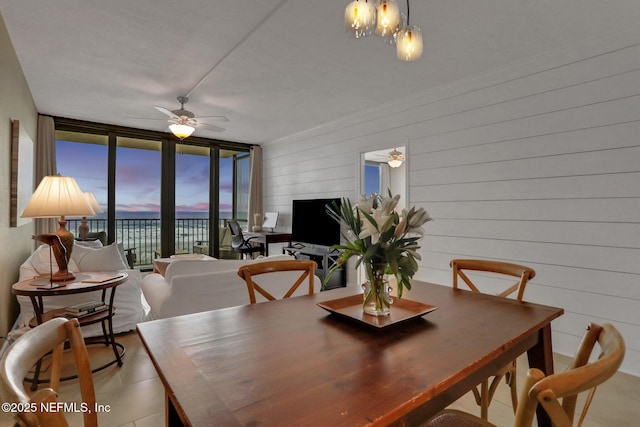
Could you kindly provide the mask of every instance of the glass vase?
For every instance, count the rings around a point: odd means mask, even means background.
[[[377,316],[385,316],[390,314],[390,309],[393,302],[392,298],[390,294],[391,289],[388,282],[385,277],[386,264],[374,264],[366,267],[368,280],[362,285],[363,291],[363,309],[366,314]]]

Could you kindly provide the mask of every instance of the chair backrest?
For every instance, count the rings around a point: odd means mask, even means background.
[[[90,409],[95,407],[96,399],[88,353],[81,333],[79,324],[77,319],[54,318],[27,332],[8,347],[0,362],[0,394],[4,402],[19,403],[36,403],[37,412],[23,412],[15,414],[21,423],[30,427],[67,426],[63,411],[39,411],[41,407],[40,402],[57,402],[56,392],[59,385],[64,343],[69,341],[77,369],[82,402],[87,404]],[[24,388],[23,382],[29,371],[39,360],[53,350],[52,360],[50,388],[40,390],[30,397]],[[83,415],[85,427],[92,426],[97,426],[97,415],[95,411],[86,411]]]
[[[453,285],[454,289],[458,289],[458,276],[462,279],[473,292],[481,292],[476,283],[471,280],[464,271],[481,271],[517,277],[520,280],[497,295],[502,297],[506,297],[517,291],[517,300],[522,301],[526,285],[528,281],[535,276],[535,271],[529,267],[505,262],[487,260],[467,259],[455,259],[450,262],[453,273]]]
[[[227,224],[231,233],[231,244],[232,248],[240,248],[247,244],[246,243],[242,233],[242,230],[238,222],[234,219],[228,219]]]
[[[602,325],[590,324],[579,347],[573,362],[565,372],[554,374],[546,377],[539,369],[530,369],[527,378],[516,413],[515,427],[531,427],[537,404],[541,405],[549,416],[555,427],[572,427],[578,394],[585,391],[590,390],[584,407],[581,412],[581,416],[576,426],[581,426],[596,388],[616,373],[624,358],[625,348],[624,340],[617,330],[610,324]],[[596,343],[600,346],[601,354],[594,362],[588,363]]]
[[[314,281],[316,265],[315,261],[307,260],[282,260],[278,261],[269,261],[253,263],[240,267],[237,274],[244,279],[247,285],[251,305],[256,304],[256,290],[268,300],[277,300],[274,296],[253,280],[253,276],[270,273],[286,271],[301,271],[300,275],[282,298],[289,298],[307,278],[308,280],[308,295],[314,294]]]

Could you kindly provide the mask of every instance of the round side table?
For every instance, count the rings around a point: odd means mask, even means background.
[[[66,282],[54,282],[52,287],[48,278],[38,278],[24,280],[13,285],[12,289],[15,295],[29,296],[34,309],[35,317],[30,320],[29,326],[33,328],[55,317],[67,317],[65,308],[46,311],[43,302],[43,296],[55,296],[84,293],[102,290],[102,301],[107,305],[108,309],[76,317],[81,326],[98,323],[102,323],[103,341],[94,342],[89,338],[84,341],[88,344],[100,343],[106,345],[111,345],[115,356],[114,360],[91,371],[95,372],[101,370],[115,363],[122,367],[122,357],[127,349],[121,344],[116,342],[113,332],[113,316],[115,308],[113,304],[116,287],[126,281],[128,277],[127,273],[116,271],[104,271],[102,272],[78,272],[74,280]],[[39,383],[47,381],[38,379],[40,371],[41,360],[36,364],[36,370],[32,382],[31,390],[36,390]],[[112,290],[107,302],[107,289]],[[60,378],[66,380],[75,378],[75,376]]]

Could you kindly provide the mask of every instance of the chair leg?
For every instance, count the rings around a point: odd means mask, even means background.
[[[514,414],[516,413],[518,404],[517,378],[517,368],[516,361],[514,360],[510,369],[505,376],[506,381],[510,388],[512,404]]]
[[[489,394],[489,388],[488,379],[482,382],[481,385],[480,396],[481,400],[480,404],[481,410],[481,418],[486,421],[488,421]]]

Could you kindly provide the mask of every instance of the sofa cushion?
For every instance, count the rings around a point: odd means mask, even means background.
[[[150,307],[150,318],[157,319],[241,305],[246,305],[250,302],[246,284],[237,274],[238,267],[248,264],[265,261],[295,259],[289,255],[274,255],[250,260],[177,260],[171,263],[164,276],[154,273],[144,276],[141,286],[144,296]],[[278,295],[283,295],[299,276],[299,272],[293,271],[289,272],[285,271],[266,275],[256,278],[256,282]],[[307,287],[303,284],[294,295],[301,295],[307,293]],[[315,283],[316,291],[320,291],[322,281],[315,275]],[[261,295],[256,297],[260,302],[265,300]]]
[[[228,271],[232,270],[237,271],[240,267],[249,263],[270,260],[288,260],[295,259],[290,255],[273,255],[268,257],[260,256],[253,260],[218,260],[214,258],[190,259],[177,259],[169,264],[164,275],[166,282],[171,283],[174,277],[184,275],[192,275],[204,273],[212,273],[222,271]]]
[[[77,245],[81,246],[93,248],[99,248],[104,246],[100,240],[85,240],[83,241],[79,240],[75,240],[74,245],[74,247],[79,246]]]
[[[107,246],[96,248],[87,247],[79,245],[74,245],[74,249],[72,253],[72,259],[75,259],[80,271],[124,270],[128,269],[129,267],[125,259],[124,253],[119,244],[113,243]]]

